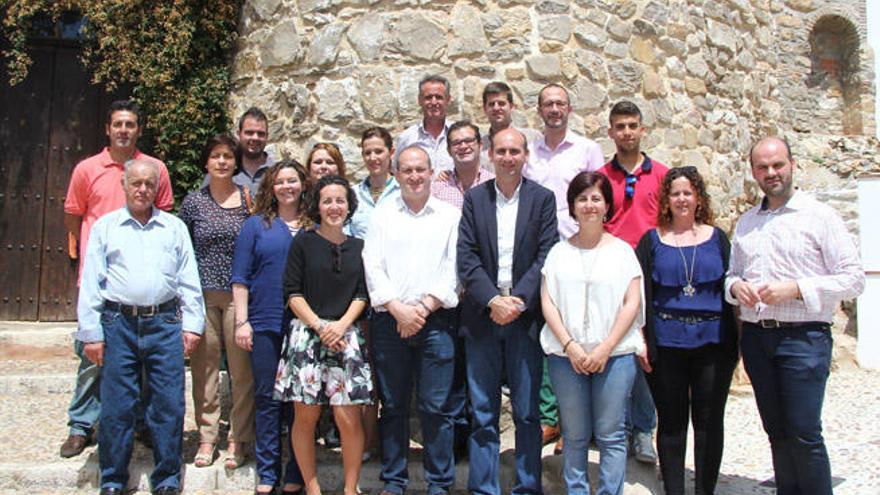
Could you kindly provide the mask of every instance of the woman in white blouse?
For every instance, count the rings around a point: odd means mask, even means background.
[[[636,372],[636,354],[643,355],[645,349],[640,330],[644,320],[642,305],[642,272],[634,252],[628,244],[604,231],[604,222],[612,217],[614,205],[611,186],[606,176],[593,172],[583,172],[572,178],[567,194],[570,215],[577,221],[579,229],[575,236],[559,241],[549,252],[542,270],[542,308],[546,322],[541,334],[541,344],[548,357],[549,375],[558,399],[563,439],[564,476],[569,494],[590,494],[587,472],[587,451],[591,437],[595,439],[600,452],[599,484],[597,494],[623,494],[627,458],[624,422],[626,404]]]

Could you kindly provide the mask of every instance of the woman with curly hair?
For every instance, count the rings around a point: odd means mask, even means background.
[[[644,331],[651,370],[646,376],[658,413],[657,446],[665,493],[672,495],[684,494],[684,470],[689,413],[693,417],[695,477],[695,494],[714,494],[723,451],[725,405],[738,353],[736,324],[731,306],[723,300],[724,280],[729,261],[730,243],[725,232],[713,225],[713,215],[703,179],[694,166],[672,168],[666,175],[660,190],[657,226],[642,237],[637,250],[645,281],[646,321]]]
[[[330,405],[337,425],[340,431],[344,474],[344,494],[356,494],[364,447],[364,434],[361,422],[361,405],[371,403],[372,387],[371,372],[362,335],[355,323],[366,308],[368,297],[362,260],[363,240],[345,235],[343,228],[350,220],[357,206],[357,199],[347,180],[337,175],[329,175],[317,180],[308,212],[317,228],[300,232],[295,238],[289,251],[284,276],[284,297],[295,318],[291,322],[279,365],[275,391],[275,399],[294,402],[295,412],[291,435],[294,448],[303,476],[306,493],[312,495],[321,493],[316,471],[314,433],[323,405]]]
[[[256,493],[272,493],[283,478],[282,493],[298,493],[302,486],[302,477],[292,449],[282,477],[281,466],[282,450],[281,439],[283,426],[290,426],[292,409],[273,398],[276,373],[281,354],[282,342],[289,316],[285,316],[285,307],[283,295],[283,274],[290,244],[301,227],[303,212],[302,196],[306,175],[304,168],[295,160],[277,162],[266,173],[255,198],[253,215],[245,221],[236,244],[232,273],[233,300],[235,308],[235,341],[239,347],[249,351],[255,387],[256,440],[255,445],[256,468],[258,481]]]

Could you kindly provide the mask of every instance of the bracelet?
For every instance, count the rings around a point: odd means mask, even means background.
[[[328,322],[326,320],[322,319],[318,319],[316,323],[310,327],[315,331],[316,334],[320,335],[322,334],[325,327]]]
[[[236,321],[234,325],[234,330],[236,330],[248,323],[248,320],[244,320],[242,321]]]
[[[575,340],[572,338],[570,338],[563,347],[562,349],[564,354],[565,353],[567,352],[567,347]]]

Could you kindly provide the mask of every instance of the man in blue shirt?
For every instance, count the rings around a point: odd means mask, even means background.
[[[101,394],[103,398],[98,439],[102,495],[121,494],[126,489],[135,423],[135,406],[140,395],[141,373],[149,390],[143,404],[146,424],[153,437],[155,467],[151,476],[153,494],[170,495],[179,494],[181,447],[184,413],[184,358],[198,346],[204,326],[204,303],[193,251],[186,227],[179,219],[154,207],[159,177],[158,167],[152,162],[133,160],[126,162],[122,183],[127,206],[102,216],[93,227],[86,253],[78,305],[79,328],[75,338],[83,343],[85,357],[102,368]]]

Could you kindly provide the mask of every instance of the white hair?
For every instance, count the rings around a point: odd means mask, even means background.
[[[129,159],[124,164],[124,177],[123,175],[124,184],[127,185],[128,181],[129,173],[131,169],[138,165],[143,165],[151,168],[154,176],[158,183],[159,177],[159,169],[158,165],[154,162],[141,159]]]

